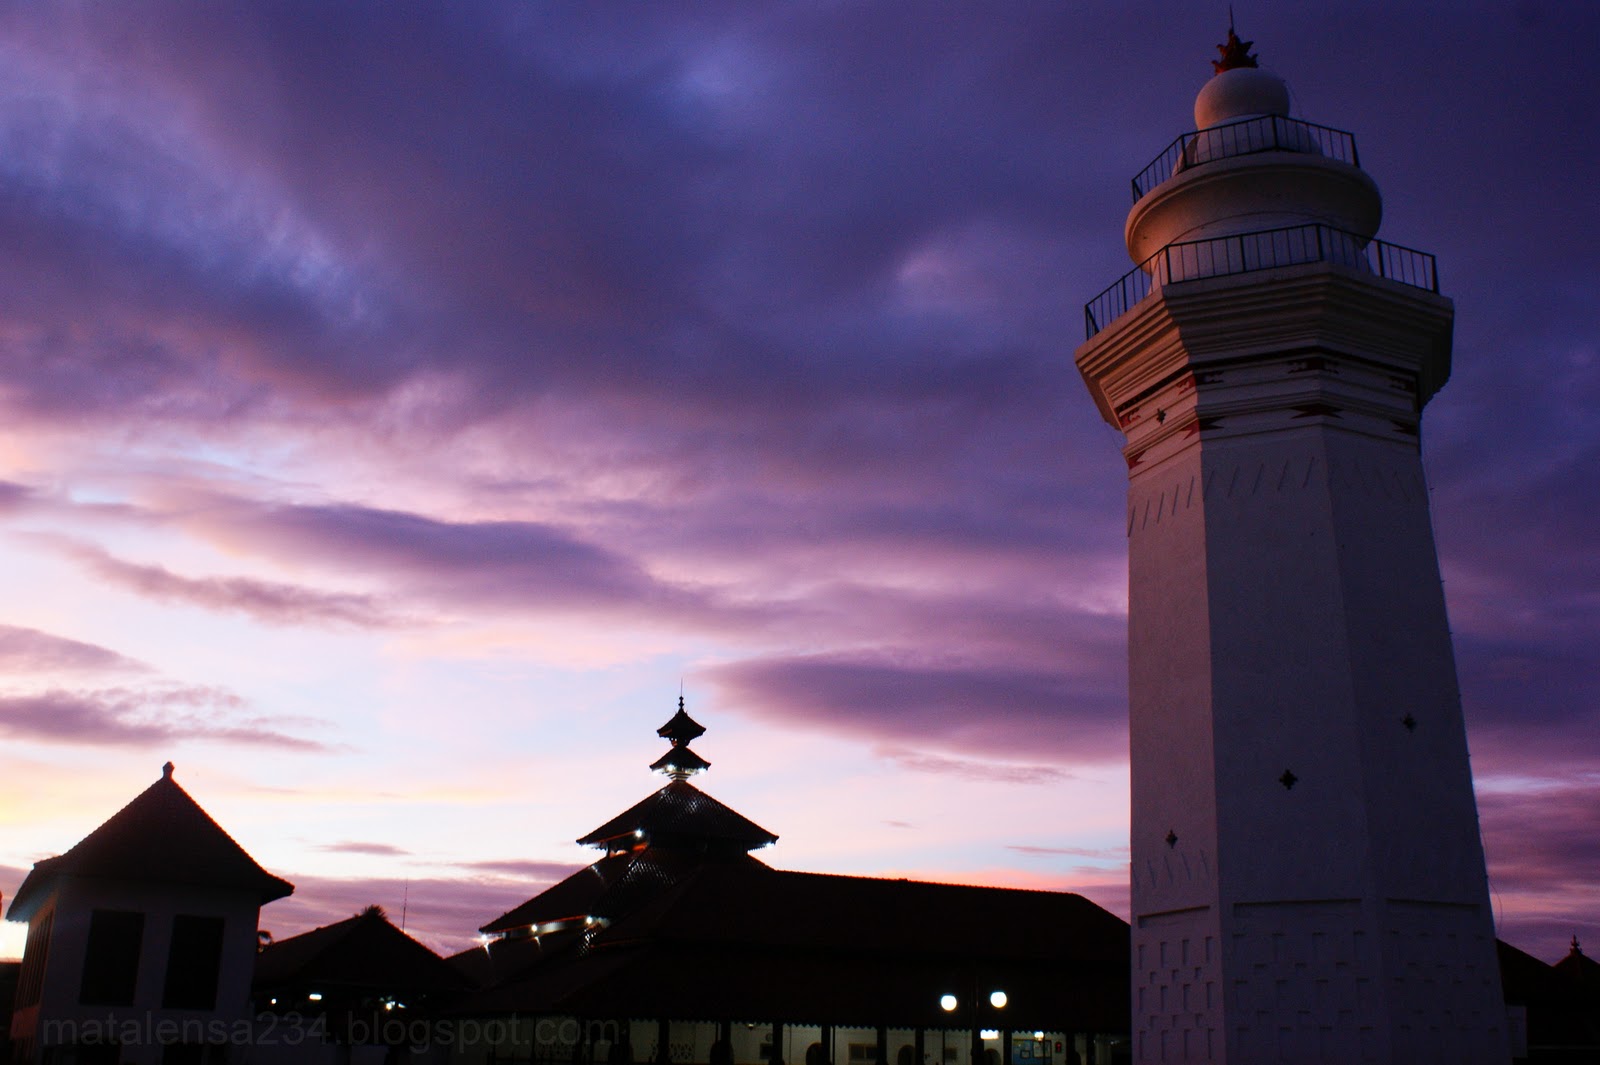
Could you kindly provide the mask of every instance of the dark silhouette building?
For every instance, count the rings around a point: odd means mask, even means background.
[[[540,1045],[537,1018],[570,1018],[569,1033],[607,1061],[641,1060],[755,1065],[762,1062],[967,1064],[976,1049],[984,1061],[1055,1063],[1110,1059],[1110,1049],[1127,1029],[1127,923],[1079,895],[782,871],[753,855],[778,837],[695,787],[687,778],[710,765],[687,745],[705,731],[682,709],[659,731],[673,746],[653,767],[671,778],[661,789],[577,841],[604,852],[595,862],[483,926],[484,946],[451,959],[480,986],[453,1009],[458,1016],[521,1018],[483,1058],[524,1057]]]

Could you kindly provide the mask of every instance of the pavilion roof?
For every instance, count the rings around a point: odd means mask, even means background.
[[[657,731],[657,735],[667,739],[675,745],[686,744],[706,733],[706,728],[693,719],[686,711],[683,697],[680,696],[676,713],[663,725]]]
[[[258,954],[253,985],[259,990],[298,986],[405,994],[458,991],[468,987],[468,981],[440,956],[393,924],[379,907],[371,907],[355,916],[270,944]]]
[[[50,894],[60,877],[68,876],[231,889],[255,893],[262,904],[291,894],[294,885],[265,871],[174,781],[169,761],[162,777],[64,854],[36,862],[12,899],[7,918],[26,921]]]
[[[751,850],[774,843],[778,837],[685,781],[672,779],[666,786],[576,841],[580,844],[612,847],[633,840],[643,843],[684,846],[707,850]]]

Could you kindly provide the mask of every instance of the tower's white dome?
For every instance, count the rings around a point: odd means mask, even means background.
[[[1196,129],[1203,129],[1244,118],[1263,115],[1287,116],[1289,110],[1289,90],[1283,79],[1268,70],[1256,67],[1236,67],[1217,74],[1208,80],[1197,96],[1194,107]]]

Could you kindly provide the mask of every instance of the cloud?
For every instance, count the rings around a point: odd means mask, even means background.
[[[459,868],[475,872],[517,878],[525,878],[531,882],[554,882],[565,878],[582,867],[569,863],[507,859],[456,863]]]
[[[1574,933],[1587,941],[1600,941],[1600,915],[1595,914],[1591,886],[1600,880],[1600,852],[1594,845],[1595,824],[1600,824],[1600,777],[1592,772],[1573,778],[1514,778],[1504,781],[1480,780],[1478,803],[1493,896],[1498,912],[1500,937],[1549,962],[1564,955],[1567,941]]]
[[[1034,856],[1060,856],[1127,861],[1129,852],[1129,847],[1099,848],[1048,847],[1032,845],[1020,845],[1010,844],[1005,848],[1018,853]]]
[[[78,673],[136,673],[149,671],[149,666],[104,647],[49,634],[38,630],[0,624],[0,669],[12,674],[63,672]]]
[[[193,578],[176,575],[162,566],[134,563],[119,559],[99,547],[60,538],[43,539],[59,552],[74,559],[99,578],[150,599],[245,614],[264,623],[280,625],[317,625],[382,628],[404,623],[374,596],[332,592],[247,577],[215,577]]]
[[[318,845],[316,849],[327,852],[366,855],[385,857],[397,857],[409,855],[410,851],[394,845],[377,842],[349,841],[343,841],[334,843]]]
[[[13,739],[100,746],[144,747],[182,741],[204,741],[305,752],[327,751],[323,743],[275,730],[267,719],[234,717],[243,704],[239,697],[220,689],[195,685],[142,688],[113,688],[85,691],[52,690],[34,694],[0,694],[0,733]]]
[[[900,768],[915,772],[954,776],[971,780],[1018,784],[1040,784],[1072,779],[1072,774],[1056,766],[1008,763],[975,759],[959,759],[894,748],[879,748],[875,753]]]
[[[348,504],[311,505],[259,504],[237,499],[216,500],[204,515],[190,520],[193,528],[230,546],[346,574],[354,573],[385,582],[397,597],[447,611],[495,611],[622,616],[641,624],[668,622],[724,629],[763,624],[760,609],[725,600],[712,590],[659,578],[636,560],[556,524],[537,521],[452,521],[410,512]]]
[[[22,484],[0,479],[0,514],[5,514],[13,512],[19,509],[33,498],[34,494],[32,489]]]
[[[718,688],[729,705],[751,708],[748,713],[888,742],[892,751],[902,744],[937,744],[947,750],[1008,758],[1050,755],[1073,760],[1114,758],[1126,752],[1125,703],[1113,685],[1059,668],[952,660],[915,652],[883,651],[826,653],[755,658],[706,669],[701,675]],[[925,771],[971,770],[973,765],[941,756],[908,755],[909,767]],[[1037,779],[1037,766],[1021,766],[1013,771]]]

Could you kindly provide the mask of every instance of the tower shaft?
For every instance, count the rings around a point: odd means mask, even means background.
[[[1129,436],[1130,661],[1135,1024],[1141,1061],[1504,1061],[1493,1051],[1503,1018],[1466,744],[1416,433],[1416,380],[1451,326],[1449,301],[1323,263],[1193,284],[1144,304],[1091,354],[1120,361],[1133,394],[1116,405]],[[1250,304],[1248,329],[1233,318],[1241,299]]]
[[[1420,409],[1448,376],[1453,305],[1434,291],[1431,257],[1371,240],[1382,208],[1371,180],[1329,148],[1331,132],[1285,117],[1287,94],[1277,77],[1255,69],[1223,71],[1196,103],[1202,129],[1174,147],[1172,173],[1141,196],[1129,217],[1127,240],[1143,271],[1121,315],[1093,334],[1075,357],[1103,415],[1127,436],[1134,1059],[1140,1062],[1496,1064],[1508,1061],[1492,922],[1456,674],[1419,447]]]

